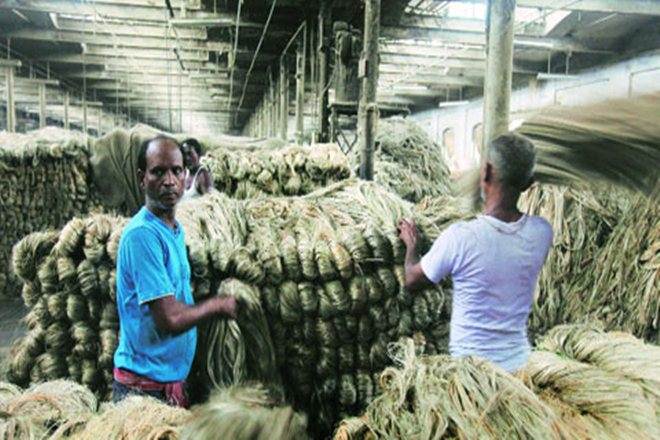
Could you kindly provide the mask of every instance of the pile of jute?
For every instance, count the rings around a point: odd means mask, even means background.
[[[513,438],[556,439],[654,439],[660,435],[660,347],[645,344],[631,335],[623,333],[606,333],[594,327],[578,325],[557,326],[547,334],[532,353],[528,363],[518,374],[512,375],[483,359],[420,355],[419,350],[411,339],[390,345],[390,353],[396,365],[385,369],[380,378],[382,393],[367,408],[363,416],[344,420],[335,432],[335,440],[394,438],[419,439],[445,439],[468,438],[490,439]]]

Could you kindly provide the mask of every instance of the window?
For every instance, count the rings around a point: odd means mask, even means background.
[[[478,165],[480,161],[483,141],[483,127],[482,123],[478,123],[473,126],[472,133],[472,157],[472,164]]]
[[[448,160],[448,165],[451,170],[456,170],[458,163],[458,158],[456,153],[455,144],[455,137],[453,128],[449,127],[443,130],[442,135],[442,144],[444,152]]]

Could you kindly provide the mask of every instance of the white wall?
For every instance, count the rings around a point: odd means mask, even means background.
[[[626,61],[581,72],[576,79],[566,80],[539,81],[533,80],[528,87],[513,91],[511,99],[511,114],[510,119],[512,124],[520,123],[525,112],[551,105],[582,105],[614,98],[625,98],[660,91],[660,51],[654,51]],[[414,114],[409,116],[423,127],[438,143],[442,145],[444,129],[452,128],[454,132],[455,154],[452,161],[454,170],[463,170],[477,164],[479,160],[477,151],[473,143],[472,132],[475,125],[482,122],[483,99],[479,98],[459,107],[442,108],[430,110]]]

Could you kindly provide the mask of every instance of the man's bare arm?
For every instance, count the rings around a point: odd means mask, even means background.
[[[413,292],[424,287],[432,286],[432,282],[426,277],[421,266],[419,256],[417,252],[417,245],[418,233],[415,223],[411,220],[404,219],[400,221],[398,228],[400,237],[406,246],[405,265],[405,287],[408,291]]]
[[[215,316],[223,316],[229,318],[235,318],[237,309],[236,299],[233,297],[214,297],[192,306],[176,300],[174,296],[166,296],[168,297],[159,298],[148,303],[158,329],[164,332],[176,334],[184,332],[205,320]]]

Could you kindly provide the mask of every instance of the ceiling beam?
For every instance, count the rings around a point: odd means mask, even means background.
[[[401,85],[417,84],[427,86],[448,86],[483,87],[483,78],[455,76],[448,76],[430,73],[411,73],[408,75],[403,75],[389,74],[379,75],[379,88],[389,87],[392,84],[403,84]]]
[[[201,12],[195,14],[194,17],[186,17],[169,19],[169,24],[176,27],[195,27],[199,28],[212,27],[227,27],[234,28],[236,25],[236,16],[232,13],[205,13]],[[239,27],[261,29],[264,24],[249,21],[247,20],[239,20]]]
[[[140,72],[140,69],[150,69],[152,68],[166,70],[169,68],[173,71],[179,70],[179,66],[175,59],[170,60],[150,59],[143,59],[136,61],[136,65],[131,66],[131,59],[113,58],[102,56],[97,56],[77,54],[47,54],[39,57],[39,61],[55,63],[96,65],[101,66],[119,66],[125,68],[132,67],[132,71]],[[188,69],[198,70],[211,68],[205,62],[197,61],[184,61],[184,66]]]
[[[231,44],[227,42],[209,42],[190,40],[181,40],[177,42],[173,40],[168,41],[162,37],[139,37],[119,36],[115,37],[104,35],[72,31],[23,28],[14,30],[0,30],[0,36],[6,38],[40,41],[75,43],[83,43],[91,46],[110,47],[119,49],[126,48],[133,48],[166,50],[174,48],[184,51],[210,51],[227,52],[231,50]]]
[[[112,35],[110,34],[136,37],[148,37],[163,38],[167,28],[165,23],[158,25],[151,25],[143,23],[137,24],[128,24],[124,21],[118,22],[94,22],[90,20],[82,20],[66,18],[59,16],[57,22],[58,29],[65,31],[80,32],[103,35]],[[207,36],[206,29],[200,29],[178,28],[175,35],[180,39],[193,39],[206,40]]]
[[[560,9],[574,11],[582,11],[649,15],[660,16],[660,3],[656,0],[591,0],[569,1],[559,1],[549,2],[546,0],[517,0],[517,6],[526,7],[534,7],[548,9]]]
[[[438,29],[459,31],[476,32],[485,32],[485,20],[467,18],[439,17],[427,15],[411,14],[403,14],[400,20],[399,26],[421,28]]]
[[[379,44],[379,50],[381,55],[386,54],[400,55],[429,56],[448,58],[468,59],[485,60],[485,53],[483,48],[462,47],[454,48],[441,46],[435,47],[427,45],[400,44],[389,42],[383,42]]]
[[[177,61],[177,57],[171,49],[157,50],[159,49],[127,48],[115,49],[111,47],[106,47],[91,45],[87,45],[84,50],[85,56],[96,56],[101,57],[146,59],[163,60],[168,60]],[[208,51],[200,51],[178,50],[179,58],[183,61],[198,61],[203,62],[208,61]]]
[[[394,64],[410,65],[429,66],[434,66],[448,68],[485,69],[485,61],[479,60],[458,59],[426,56],[383,54],[380,58],[381,65]]]
[[[98,2],[94,3],[69,0],[3,0],[0,4],[0,8],[53,13],[80,16],[90,16],[99,15],[104,18],[113,18],[134,21],[165,21],[170,17],[164,1],[159,7],[111,4]]]
[[[97,3],[102,4],[133,6],[140,6],[161,8],[163,5],[163,0],[93,0]],[[179,10],[182,6],[189,10],[199,10],[201,7],[201,0],[170,0],[171,6]]]
[[[400,40],[428,40],[456,44],[485,45],[485,33],[431,29],[398,27],[390,27],[382,27],[381,36],[386,38]],[[516,35],[514,38],[514,45],[522,47],[531,47],[561,51],[584,52],[603,52],[592,48],[571,38],[566,37],[562,38],[554,38],[525,35]]]

